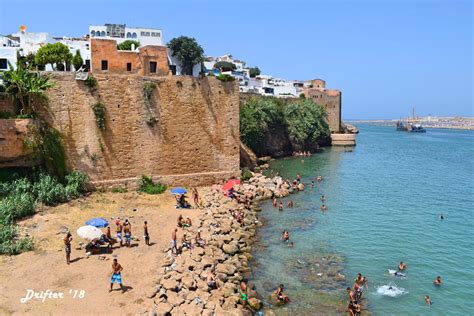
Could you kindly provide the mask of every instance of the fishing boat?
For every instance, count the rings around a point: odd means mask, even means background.
[[[396,123],[396,130],[399,131],[408,131],[408,127],[403,123],[403,120],[402,122],[401,120]]]
[[[415,113],[415,108],[413,108],[413,114],[412,118],[407,119],[405,124],[401,119],[397,121],[396,126],[396,130],[399,131],[405,131],[415,133],[426,133],[426,129],[424,129],[418,119],[416,118]]]
[[[410,132],[415,133],[426,133],[426,129],[423,128],[421,124],[412,124],[410,129]]]

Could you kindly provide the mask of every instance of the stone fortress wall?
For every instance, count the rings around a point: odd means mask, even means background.
[[[200,79],[186,76],[154,77],[145,77],[137,75],[103,74],[95,74],[98,84],[96,91],[92,91],[81,81],[74,80],[74,73],[51,73],[55,87],[47,91],[48,105],[41,109],[39,115],[60,132],[67,157],[67,164],[70,169],[76,169],[87,173],[95,187],[122,187],[135,188],[141,175],[147,175],[163,182],[175,185],[202,185],[214,183],[239,174],[240,137],[239,132],[239,90],[236,82],[222,82],[214,78],[206,78]],[[102,131],[97,126],[92,105],[99,100],[106,107],[106,129]],[[145,98],[144,87],[146,83],[156,85],[149,99]]]

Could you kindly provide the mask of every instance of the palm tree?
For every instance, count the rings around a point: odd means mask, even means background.
[[[28,67],[24,67],[20,66],[15,69],[9,63],[9,70],[1,73],[0,77],[3,81],[3,84],[7,93],[13,96],[21,105],[21,114],[35,114],[35,101],[39,98],[45,98],[46,96],[44,92],[48,89],[54,86],[49,77],[41,75],[40,73],[31,71]]]

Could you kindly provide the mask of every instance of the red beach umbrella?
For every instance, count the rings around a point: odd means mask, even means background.
[[[223,186],[223,190],[226,191],[230,190],[234,185],[238,185],[240,184],[240,180],[238,179],[230,179],[232,180],[228,180]]]

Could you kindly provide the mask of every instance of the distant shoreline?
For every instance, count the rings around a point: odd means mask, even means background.
[[[358,121],[344,121],[348,123],[357,125],[358,124],[367,124],[381,126],[391,126],[395,127],[396,125],[395,121],[389,120],[391,121],[381,120],[362,120]],[[427,125],[422,122],[421,122],[424,128],[427,129],[445,129],[466,130],[474,130],[474,125],[470,126],[463,125],[457,126],[456,125],[450,126],[439,126]]]

